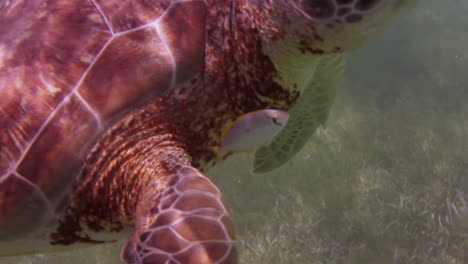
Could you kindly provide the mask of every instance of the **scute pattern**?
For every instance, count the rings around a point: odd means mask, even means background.
[[[21,175],[44,191],[47,198],[52,201],[55,201],[65,193],[71,191],[65,186],[70,186],[69,182],[73,182],[77,171],[79,171],[85,151],[93,144],[98,132],[98,124],[94,117],[81,102],[76,96],[71,96],[61,109],[59,109],[50,122],[42,132],[26,154],[17,170]]]
[[[205,3],[201,1],[195,1],[191,2],[184,2],[174,3],[161,19],[161,25],[160,30],[172,54],[174,54],[174,59],[177,66],[177,82],[180,83],[187,80],[192,77],[195,73],[199,71],[199,66],[203,64],[204,60],[205,26]],[[192,34],[183,34],[188,31]]]
[[[171,3],[171,0],[154,0],[118,1],[94,0],[95,4],[101,11],[106,18],[113,33],[117,33],[137,28],[153,22],[159,18],[164,13]]]
[[[235,239],[232,225],[228,217],[228,213],[218,190],[203,174],[191,167],[182,167],[169,177],[177,180],[165,195],[155,197],[156,202],[160,201],[156,210],[152,209],[147,219],[147,230],[140,235],[134,234],[122,251],[122,259],[130,263],[139,263],[164,264],[168,263],[183,264],[197,263],[216,264],[223,264],[236,263],[236,254],[234,246]]]
[[[26,150],[44,123],[72,89],[88,66],[87,62],[82,60],[83,56],[93,57],[97,54],[104,39],[110,36],[104,32],[106,26],[103,20],[99,21],[100,16],[93,10],[93,6],[83,1],[70,1],[55,3],[48,3],[37,1],[10,2],[13,7],[6,6],[0,12],[0,24],[5,26],[0,27],[0,80],[0,95],[2,99],[0,103],[0,125],[2,129],[0,141],[0,177],[8,171],[16,169],[15,163]],[[89,25],[77,24],[78,16],[83,20],[90,20]],[[14,19],[19,15],[23,19]],[[82,38],[80,42],[73,41]],[[72,20],[66,20],[71,16]],[[50,30],[44,31],[44,27]]]
[[[65,200],[64,193],[68,193],[82,165],[87,152],[99,135],[122,115],[150,100],[163,94],[175,86],[177,82],[196,74],[203,63],[205,2],[199,1],[187,1],[177,2],[145,0],[127,1],[118,6],[109,5],[110,1],[76,0],[65,1],[53,0],[42,0],[26,1],[2,1],[0,12],[0,24],[9,26],[0,28],[0,105],[0,125],[2,129],[0,136],[0,193],[8,191],[11,175],[30,183],[40,196],[53,207],[38,212],[43,215],[63,208],[59,203]],[[16,221],[13,214],[2,214],[0,221]],[[201,42],[188,45],[186,41],[180,44],[176,38],[191,39]],[[7,210],[8,205],[5,199],[0,199],[0,211]],[[195,63],[183,64],[181,58],[193,58]],[[175,5],[184,12],[167,12]],[[171,25],[184,25],[170,31]],[[187,21],[187,14],[193,16],[191,21]],[[198,13],[190,13],[193,6]],[[19,210],[23,206],[18,199]]]
[[[153,26],[149,26],[135,31],[130,31],[124,34],[113,36],[110,42],[105,48],[93,65],[93,69],[83,78],[83,81],[78,90],[83,98],[99,115],[104,120],[108,120],[124,112],[129,108],[133,108],[163,93],[173,85],[172,79],[174,74],[174,64],[171,53],[166,49],[164,43]]]
[[[365,12],[372,9],[382,1],[380,0],[300,0],[305,13],[313,19],[326,21],[328,26],[333,28],[336,24],[347,23],[356,23],[361,21]]]

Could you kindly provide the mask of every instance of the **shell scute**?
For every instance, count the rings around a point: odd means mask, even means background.
[[[11,6],[7,6],[0,12],[0,24],[9,26],[0,27],[0,95],[0,107],[2,130],[0,141],[0,176],[17,167],[16,162],[27,150],[29,145],[41,128],[80,80],[90,63],[82,60],[83,56],[94,57],[110,37],[110,33],[102,30],[109,30],[104,20],[98,21],[95,16],[99,14],[90,2],[80,1],[15,1]],[[85,21],[93,16],[93,21],[85,25],[81,21]],[[66,19],[73,13],[74,18],[70,21]],[[81,19],[75,18],[81,15]]]
[[[182,82],[187,80],[198,72],[204,60],[205,36],[205,27],[206,5],[204,2],[198,1],[173,3],[158,23],[160,26],[160,30],[166,42],[174,57],[177,71],[177,82]]]
[[[151,26],[123,34],[114,37],[99,56],[81,85],[77,90],[86,102],[105,120],[129,108],[133,108],[147,98],[153,98],[162,93],[172,86],[174,71],[174,66],[171,54],[165,47],[155,28]]]
[[[59,108],[47,127],[42,132],[37,139],[32,145],[22,161],[19,165],[17,171],[24,177],[41,189],[49,200],[56,201],[65,192],[69,191],[70,184],[74,181],[76,174],[79,170],[85,152],[93,142],[98,132],[98,124],[94,117],[84,105],[78,97],[72,96],[66,104],[61,108]]]
[[[147,0],[125,1],[117,1],[95,0],[96,5],[100,8],[107,19],[110,26],[115,33],[126,31],[151,23],[158,19],[170,5],[171,0]]]
[[[182,1],[171,5],[170,1],[127,1],[118,6],[111,4],[119,1],[77,0],[64,1],[52,0],[19,0],[0,4],[0,25],[8,25],[0,28],[0,123],[2,129],[0,133],[0,229],[10,231],[0,235],[29,236],[38,228],[47,233],[46,227],[39,224],[55,220],[50,212],[60,213],[57,208],[64,209],[59,203],[68,197],[88,151],[99,135],[123,114],[166,92],[176,84],[189,79],[199,71],[203,63],[205,42],[205,15],[206,3],[199,1]],[[20,221],[18,228],[31,228],[24,232],[10,228]]]

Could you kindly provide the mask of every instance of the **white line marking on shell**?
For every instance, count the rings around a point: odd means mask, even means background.
[[[81,85],[96,62],[106,49],[113,39],[111,36],[109,39],[101,49],[95,57],[92,62],[85,71],[77,83],[73,88],[68,95],[66,95],[62,101],[50,114],[41,126],[27,146],[18,160],[13,170],[8,173],[16,172],[19,166],[22,162],[28,153],[31,147],[42,133],[58,111],[69,101],[71,97],[77,90]],[[99,124],[101,123],[100,119],[96,120]]]
[[[171,9],[173,5],[177,3],[190,2],[201,2],[206,3],[206,1],[204,0],[178,0],[171,2],[171,3],[167,8],[161,15],[159,18],[149,23],[130,29],[116,33],[115,32],[115,36],[118,36],[126,34],[142,29],[153,26],[157,27],[156,24],[158,24],[160,19],[165,16],[166,13]]]
[[[93,5],[94,5],[103,18],[109,29],[113,36],[114,34],[115,36],[115,33],[112,27],[105,14],[102,10],[99,4],[97,4],[95,0],[92,0]]]
[[[164,34],[162,34],[159,23],[158,22],[154,24],[154,26],[160,37],[165,48],[169,54],[171,59],[173,71],[172,72],[170,88],[172,88],[175,86],[176,78],[176,63],[172,52],[167,44]],[[171,8],[172,4],[171,4],[161,17],[164,17],[165,13]]]
[[[102,128],[102,124],[100,115],[84,100],[81,95],[78,91],[76,91],[74,92],[76,96],[80,101],[88,110],[88,111],[92,113],[92,114],[95,118],[97,120],[98,126],[98,130],[101,130]]]

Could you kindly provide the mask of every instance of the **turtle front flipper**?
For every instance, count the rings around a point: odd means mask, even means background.
[[[344,70],[344,55],[337,54],[327,55],[320,59],[316,68],[313,78],[307,86],[301,93],[297,102],[289,111],[290,116],[287,124],[273,140],[269,145],[265,145],[259,148],[255,153],[254,166],[254,172],[259,173],[267,172],[279,167],[289,160],[300,151],[319,126],[324,125],[328,117],[332,105],[336,96],[337,90],[342,78]]]
[[[155,195],[144,199],[137,210],[136,221],[136,229],[122,250],[121,257],[124,262],[139,264],[166,264],[170,263],[191,264],[233,264],[237,262],[233,227],[219,190],[208,178],[195,168],[188,166],[177,166],[173,169],[168,171],[166,189],[161,193],[156,190]]]

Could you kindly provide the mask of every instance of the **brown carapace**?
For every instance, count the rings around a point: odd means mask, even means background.
[[[219,145],[223,128],[242,114],[265,108],[289,109],[300,94],[300,87],[281,73],[271,55],[287,46],[293,51],[274,56],[290,63],[302,56],[341,52],[347,49],[354,26],[347,30],[339,29],[342,25],[360,23],[375,14],[378,6],[389,6],[402,1],[274,0],[125,0],[1,0],[0,9],[0,256],[61,250],[74,245],[111,242],[129,235],[129,239],[121,253],[122,260],[137,264],[222,264],[237,263],[234,230],[221,193],[203,173],[217,159],[212,147]]]

